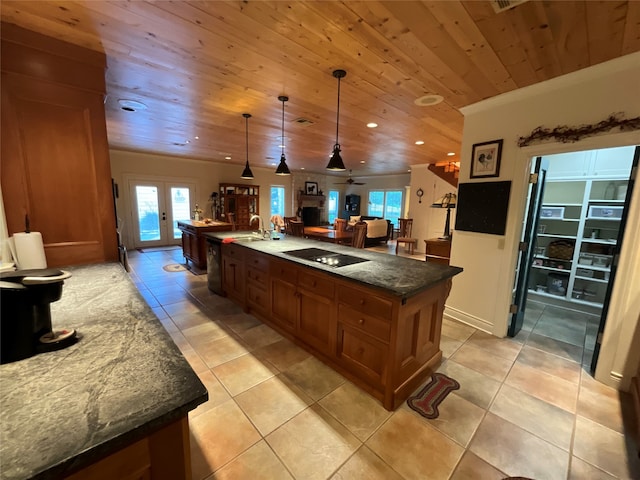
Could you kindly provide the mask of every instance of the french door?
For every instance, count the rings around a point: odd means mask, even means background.
[[[128,181],[131,203],[131,213],[133,229],[133,239],[135,248],[172,245],[179,244],[181,240],[181,232],[178,228],[177,222],[183,220],[190,220],[193,207],[192,204],[195,197],[195,183],[183,182],[150,180],[139,178],[133,178]]]

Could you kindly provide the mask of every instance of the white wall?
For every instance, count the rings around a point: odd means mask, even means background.
[[[636,53],[546,82],[512,92],[462,109],[465,119],[461,160],[460,182],[469,182],[470,161],[473,144],[504,138],[500,176],[489,180],[512,180],[505,236],[501,236],[455,231],[452,246],[451,264],[463,267],[465,271],[454,278],[452,291],[447,303],[446,314],[499,336],[506,335],[520,233],[527,192],[527,179],[532,156],[626,145],[640,144],[640,131],[621,133],[615,131],[569,144],[553,142],[522,148],[517,147],[517,138],[530,134],[535,127],[576,126],[599,123],[613,113],[623,112],[627,118],[640,117],[640,96],[637,89],[640,84],[640,54]],[[598,372],[605,368],[606,374],[599,373],[597,378],[606,383],[623,386],[629,347],[612,338],[611,331],[628,330],[627,321],[635,328],[640,312],[640,305],[630,299],[640,297],[640,286],[637,260],[632,253],[640,251],[640,238],[638,226],[640,188],[635,189],[630,212],[637,220],[630,223],[621,256],[620,267],[610,311]],[[624,357],[614,368],[613,359],[616,353]],[[624,284],[631,291],[619,292]]]
[[[270,216],[270,186],[285,186],[285,199],[292,199],[292,176],[275,176],[275,168],[251,167],[255,179],[250,180],[240,179],[243,166],[225,164],[160,155],[118,150],[110,150],[112,176],[119,187],[120,197],[117,202],[118,216],[124,220],[123,241],[128,249],[133,247],[130,224],[132,219],[131,210],[132,205],[126,180],[127,175],[142,175],[163,178],[190,181],[196,184],[196,191],[191,207],[194,208],[196,203],[203,209],[205,216],[210,216],[210,205],[209,198],[212,192],[218,192],[220,183],[232,183],[256,185],[260,186],[260,203],[259,210],[266,226]],[[293,201],[286,203],[285,215],[290,216],[295,213]]]

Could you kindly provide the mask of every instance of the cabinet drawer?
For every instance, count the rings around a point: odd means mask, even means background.
[[[335,284],[332,280],[308,273],[307,271],[300,271],[298,278],[298,285],[303,288],[318,295],[326,298],[333,299],[334,296]]]
[[[267,290],[261,287],[251,283],[248,283],[247,288],[247,301],[252,305],[258,307],[266,312],[269,310],[269,294]]]
[[[247,265],[247,279],[265,287],[268,285],[268,273],[261,270],[257,269],[251,265]]]
[[[298,270],[295,265],[289,263],[283,262],[274,262],[272,261],[270,265],[270,274],[272,277],[281,279],[289,283],[295,284],[297,281],[297,274]]]
[[[389,321],[379,319],[355,310],[345,305],[340,305],[338,311],[338,321],[357,328],[387,343],[388,343],[390,336],[390,325]]]
[[[390,319],[392,312],[392,305],[391,301],[375,296],[370,293],[356,289],[350,288],[342,285],[339,289],[339,302],[350,306],[357,311],[365,313],[369,315],[385,319]]]
[[[354,371],[358,374],[359,378],[376,387],[384,386],[388,349],[385,345],[357,332],[347,326],[343,326],[339,324],[338,354],[342,364],[349,369]]]
[[[264,272],[268,272],[269,266],[269,260],[266,256],[258,255],[251,255],[246,258],[246,265],[262,271]]]
[[[244,257],[245,249],[236,245],[230,244],[222,244],[222,254],[227,256],[230,258],[235,259],[239,261],[243,261]]]
[[[426,254],[431,255],[443,257],[450,257],[450,244],[446,243],[427,243],[426,247]]]

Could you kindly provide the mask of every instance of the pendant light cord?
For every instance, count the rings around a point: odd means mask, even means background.
[[[248,135],[248,116],[245,116],[245,120],[246,126],[245,125],[246,139],[246,161],[248,165],[249,153],[248,155],[249,150]]]
[[[338,140],[339,122],[340,100],[340,88],[341,78],[342,77],[338,76],[338,85],[337,106],[337,110],[336,131],[336,145],[340,144]]]
[[[284,126],[284,114],[285,102],[284,98],[282,97],[281,96],[282,100],[282,130],[281,128],[282,134],[282,155],[284,155],[285,145]]]

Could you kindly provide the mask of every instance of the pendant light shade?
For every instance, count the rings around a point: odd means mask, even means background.
[[[246,130],[246,164],[243,172],[242,173],[241,178],[246,179],[253,179],[254,177],[249,165],[249,153],[248,130],[248,120],[251,116],[251,114],[243,113],[243,117],[245,118]]]
[[[290,171],[287,165],[284,151],[285,145],[284,122],[284,107],[285,103],[289,98],[286,96],[279,96],[278,100],[282,102],[282,136],[281,141],[282,150],[280,162],[276,170],[276,175],[285,176],[290,175]]]
[[[346,70],[333,70],[333,76],[338,79],[338,95],[337,110],[336,133],[336,141],[333,149],[333,153],[327,166],[326,169],[336,171],[342,171],[346,170],[342,158],[340,154],[341,150],[340,145],[338,140],[339,120],[340,96],[340,80],[346,76]]]

